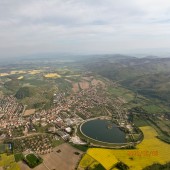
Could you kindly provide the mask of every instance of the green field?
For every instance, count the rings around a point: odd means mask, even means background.
[[[135,96],[135,94],[133,92],[126,89],[122,87],[114,87],[116,88],[111,87],[109,88],[108,89],[109,94],[113,95],[115,97],[121,97],[125,99],[127,103],[128,102],[129,102],[133,100]]]
[[[37,155],[31,154],[29,154],[25,156],[25,159],[24,159],[30,168],[33,168],[42,163],[43,159],[42,161],[42,158],[35,156]]]
[[[147,121],[141,117],[140,117],[136,115],[133,116],[133,121],[135,125],[139,127],[146,126],[148,125]]]
[[[149,113],[154,113],[152,114],[156,113],[160,113],[165,112],[163,111],[165,110],[160,107],[156,105],[152,104],[151,105],[147,105],[143,106],[143,109],[147,111]]]
[[[23,160],[23,154],[22,153],[18,153],[14,155],[16,163],[17,162],[18,162],[22,160]]]
[[[65,142],[61,140],[53,140],[52,145],[54,147],[61,145],[61,144]]]

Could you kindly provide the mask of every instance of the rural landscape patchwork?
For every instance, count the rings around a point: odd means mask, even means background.
[[[40,170],[70,170],[74,169],[81,170],[119,170],[133,169],[131,170],[169,169],[170,165],[170,113],[170,83],[169,85],[170,62],[170,58],[139,58],[121,55],[102,55],[98,56],[86,56],[86,59],[74,59],[71,61],[66,60],[61,61],[55,58],[47,59],[38,59],[33,62],[25,60],[10,64],[0,66],[0,138],[1,142],[0,147],[0,165],[2,169],[15,170],[27,170],[31,169]]]
[[[0,0],[0,170],[170,170],[170,0]]]

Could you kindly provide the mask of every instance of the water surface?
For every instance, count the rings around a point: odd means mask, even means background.
[[[96,120],[91,120],[86,122],[81,126],[81,130],[83,134],[91,138],[102,142],[115,143],[126,143],[126,135],[123,131],[118,128],[116,124],[112,123],[107,120],[94,119]]]

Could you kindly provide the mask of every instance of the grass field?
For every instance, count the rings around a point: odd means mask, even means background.
[[[33,168],[41,163],[42,163],[43,160],[42,159],[38,157],[33,154],[28,154],[25,158],[26,162],[28,163],[29,167]]]
[[[112,88],[114,87],[108,89],[109,94],[111,94],[115,96],[116,97],[122,97],[128,102],[133,100],[135,95],[134,93],[124,88],[120,87]]]
[[[157,113],[161,113],[164,112],[164,109],[160,108],[159,106],[155,105],[151,104],[153,105],[149,105],[143,106],[143,109],[147,111],[149,113],[153,113],[153,114]]]
[[[22,153],[18,153],[14,155],[15,161],[18,162],[22,160],[23,160],[23,154]]]
[[[14,155],[10,155],[8,156],[5,154],[1,154],[0,157],[0,167],[3,167],[4,169],[13,170],[20,170],[20,167],[19,166],[15,161]]]
[[[136,126],[140,127],[144,126],[148,126],[148,122],[144,119],[141,117],[134,115],[133,117],[133,121]]]
[[[166,164],[165,163],[170,161],[170,156],[169,158],[170,152],[170,145],[166,143],[165,143],[160,140],[156,138],[157,134],[155,130],[150,126],[146,126],[139,128],[143,131],[144,135],[144,140],[138,145],[137,145],[136,149],[132,150],[119,150],[121,149],[115,150],[110,149],[94,148],[88,149],[87,153],[94,159],[101,163],[106,169],[110,169],[110,167],[114,167],[114,166],[117,161],[121,161],[129,166],[130,170],[141,170],[145,167],[151,165],[154,163]]]
[[[30,154],[26,156],[26,159],[31,162],[35,162],[35,164],[38,160],[38,159],[34,154]]]

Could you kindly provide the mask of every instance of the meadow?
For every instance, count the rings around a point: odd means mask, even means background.
[[[113,95],[115,97],[120,97],[120,96],[124,98],[127,102],[129,102],[133,100],[134,100],[135,96],[135,92],[134,94],[133,92],[126,89],[122,87],[118,87],[114,88],[110,87],[112,88],[108,88],[108,90],[109,94]]]

